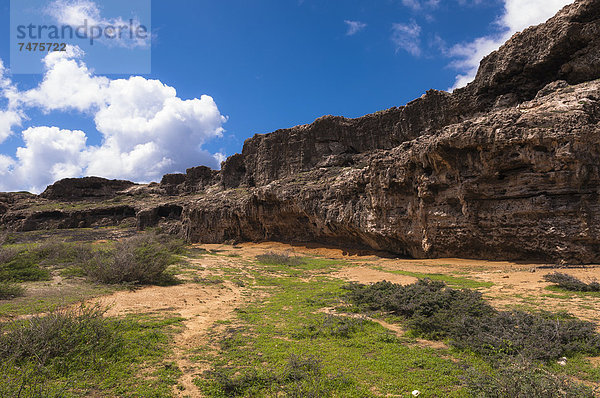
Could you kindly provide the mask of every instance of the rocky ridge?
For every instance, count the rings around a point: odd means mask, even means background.
[[[140,228],[161,224],[195,242],[217,243],[229,240],[277,240],[291,242],[311,241],[349,246],[367,247],[415,257],[456,257],[585,263],[600,262],[600,43],[600,0],[580,0],[565,8],[548,22],[515,35],[501,48],[484,59],[474,82],[452,94],[433,90],[409,104],[356,119],[326,116],[311,124],[252,137],[245,142],[242,153],[228,158],[220,172],[200,167],[164,177],[160,184],[141,185],[96,180],[94,189],[74,180],[58,182],[39,197],[22,194],[0,195],[0,223],[8,229],[66,228],[134,223]]]

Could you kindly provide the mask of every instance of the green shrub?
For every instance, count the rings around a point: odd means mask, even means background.
[[[562,314],[553,314],[548,312],[534,313],[529,313],[521,311],[502,311],[493,316],[484,317],[473,320],[462,327],[455,329],[451,335],[453,345],[462,349],[467,349],[485,356],[520,356],[531,359],[544,360],[549,360],[572,355],[579,352],[593,354],[600,352],[600,336],[596,332],[596,327],[593,323],[584,321]]]
[[[318,322],[313,323],[303,327],[299,331],[294,334],[294,338],[303,338],[314,339],[320,337],[349,338],[354,334],[364,329],[364,320],[348,317],[330,315],[326,315]]]
[[[589,284],[582,281],[574,276],[557,272],[553,272],[555,273],[545,275],[544,280],[555,284],[559,287],[563,289],[571,291],[588,292],[600,292],[600,283],[597,281],[593,281]]]
[[[278,265],[297,266],[303,264],[304,262],[302,258],[296,256],[292,256],[287,253],[282,253],[268,252],[261,255],[257,255],[256,259],[261,263],[269,265]]]
[[[345,378],[339,375],[333,377],[324,373],[322,362],[314,356],[299,356],[292,354],[288,359],[287,364],[280,370],[276,372],[263,368],[259,370],[252,368],[240,373],[228,368],[221,368],[207,372],[208,381],[202,382],[205,392],[209,392],[211,396],[220,396],[228,398],[242,396],[278,396],[300,398],[322,398],[331,397],[337,385],[350,382]],[[268,390],[269,394],[265,394]]]
[[[16,257],[18,256],[19,252],[20,251],[15,248],[5,247],[0,247],[0,265],[7,263],[11,261]]]
[[[496,310],[484,300],[479,292],[466,289],[460,290],[451,289],[442,282],[421,280],[414,284],[404,286],[385,282],[381,282],[368,286],[355,284],[347,287],[349,291],[347,298],[361,309],[365,310],[389,312],[404,317],[409,328],[418,334],[429,338],[438,339],[448,338],[455,347],[472,351],[486,357],[511,356],[521,356],[532,359],[547,360],[579,352],[593,354],[600,352],[600,336],[595,330],[595,325],[563,314],[554,314],[545,312],[533,314],[520,311],[501,312]]]
[[[92,246],[89,244],[65,242],[51,239],[51,240],[44,241],[34,246],[30,251],[34,253],[43,263],[48,264],[56,265],[58,264],[71,263],[79,264],[89,259],[92,252]]]
[[[525,362],[520,362],[502,366],[492,373],[483,373],[470,369],[465,380],[467,389],[472,396],[478,398],[505,398],[509,397],[546,398],[592,398],[596,396],[594,390],[586,386],[575,383],[564,377],[553,374],[536,365]]]
[[[164,273],[169,266],[177,261],[170,248],[165,243],[164,238],[153,234],[140,234],[118,242],[111,249],[99,250],[83,265],[85,273],[92,279],[99,282],[111,284],[129,283],[134,284],[158,284],[168,282],[168,278]]]
[[[405,286],[384,281],[376,283],[370,286],[358,285],[351,285],[347,287],[350,291],[347,297],[354,303],[365,309],[372,311],[383,311],[406,317],[409,326],[420,334],[430,338],[438,339],[447,337],[458,329],[471,322],[473,318],[479,318],[495,314],[495,310],[484,301],[480,292],[467,289],[459,290],[448,288],[444,282],[424,279],[413,284]]]
[[[23,296],[25,293],[25,289],[19,285],[14,283],[0,282],[0,300],[9,300],[14,298]]]
[[[52,397],[99,396],[131,397],[146,396],[160,397],[169,396],[179,373],[178,367],[163,361],[170,352],[169,344],[171,340],[169,331],[181,322],[180,318],[145,318],[130,317],[120,320],[104,317],[105,310],[97,306],[81,306],[77,308],[57,310],[47,314],[0,324],[0,397],[46,398]],[[140,374],[143,369],[148,369],[148,364],[157,367],[156,371]]]
[[[18,248],[0,248],[0,281],[22,282],[46,280],[50,279],[50,273],[46,266],[69,263],[80,263],[90,258],[91,250],[90,245],[78,244],[64,242],[53,240],[49,240],[33,245],[21,246]]]
[[[5,261],[0,263],[0,281],[9,282],[21,282],[47,280],[50,278],[50,272],[46,269],[40,267],[40,260],[36,253],[25,250],[21,251],[15,250],[11,250],[11,253],[6,253],[2,255]]]
[[[15,321],[2,325],[0,331],[0,360],[11,360],[18,364],[34,361],[39,366],[55,365],[64,371],[83,360],[94,360],[97,354],[118,348],[122,338],[116,331],[114,326],[104,318],[105,310],[97,306],[86,306],[82,305],[78,308],[57,310],[44,315],[36,315],[28,319]]]

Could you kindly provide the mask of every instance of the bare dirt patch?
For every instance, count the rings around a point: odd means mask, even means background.
[[[369,267],[357,266],[358,267],[346,268],[332,274],[332,276],[354,282],[366,284],[374,283],[386,280],[393,283],[402,284],[410,284],[416,282],[418,279],[414,277],[396,274],[392,274],[387,272],[374,269]]]
[[[232,315],[235,308],[244,302],[243,293],[243,288],[225,281],[218,284],[187,283],[168,287],[148,287],[133,291],[121,291],[94,301],[109,308],[108,315],[116,316],[130,314],[161,313],[177,315],[183,318],[184,330],[176,336],[172,359],[184,373],[180,380],[180,385],[183,389],[174,389],[174,395],[182,397],[201,397],[200,392],[193,382],[194,378],[204,370],[188,358],[190,350],[209,344],[208,335],[209,330],[215,322],[229,319]],[[201,265],[202,269],[198,271],[198,275],[205,277],[209,275],[219,275],[218,268],[225,265],[231,266],[232,262],[230,258],[214,257],[191,260],[192,265]]]

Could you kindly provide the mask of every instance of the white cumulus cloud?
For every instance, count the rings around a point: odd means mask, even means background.
[[[88,27],[94,26],[100,28],[103,32],[109,28],[112,39],[103,38],[99,38],[99,42],[108,45],[114,45],[127,48],[146,47],[150,45],[151,37],[149,31],[145,37],[139,37],[135,34],[142,24],[136,17],[126,21],[123,17],[109,18],[103,17],[100,8],[96,2],[89,0],[55,0],[50,2],[44,11],[55,20],[58,24],[69,26],[76,28],[87,24]]]
[[[544,22],[556,14],[560,9],[569,4],[575,0],[504,0],[504,8],[502,16],[498,20],[499,32],[495,35],[478,38],[470,42],[457,44],[448,50],[448,54],[456,59],[451,65],[462,71],[456,78],[455,84],[450,90],[463,87],[474,79],[481,61],[488,54],[496,50],[514,34],[530,26]]]
[[[4,142],[13,132],[13,128],[21,125],[24,117],[18,106],[17,101],[16,88],[13,84],[10,78],[6,76],[6,70],[1,59],[0,60],[0,100],[6,105],[0,107],[0,143]]]
[[[83,170],[82,157],[85,150],[86,140],[86,135],[81,131],[62,130],[56,127],[32,127],[22,132],[24,146],[17,149],[16,159],[5,158],[3,162],[0,158],[0,171],[4,163],[4,173],[0,187],[4,190],[26,189],[36,192],[43,190],[48,184],[59,179],[81,175]]]
[[[74,111],[92,117],[102,137],[102,143],[96,146],[86,145],[86,134],[81,131],[62,130],[57,127],[44,126],[32,127],[22,132],[24,146],[18,149],[14,158],[0,158],[0,174],[4,173],[0,183],[0,190],[28,189],[37,192],[59,178],[95,175],[110,178],[120,178],[143,182],[157,180],[167,173],[181,171],[201,164],[218,168],[222,155],[209,153],[201,147],[209,140],[223,135],[223,125],[227,119],[220,112],[213,98],[207,95],[187,100],[181,99],[174,88],[159,81],[136,76],[125,79],[111,79],[93,74],[82,61],[83,53],[74,47],[65,53],[51,53],[45,59],[46,72],[40,84],[32,90],[17,92],[15,101],[23,109],[36,108],[48,113]]]

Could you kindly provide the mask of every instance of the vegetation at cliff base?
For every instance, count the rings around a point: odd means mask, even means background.
[[[171,387],[176,381],[179,374],[177,368],[163,359],[169,349],[170,335],[180,320],[176,318],[153,318],[131,317],[119,319],[104,316],[106,309],[96,306],[80,306],[75,308],[59,310],[25,319],[0,324],[0,397],[67,397],[88,396],[91,391],[103,391],[113,396],[132,396],[164,397],[169,396]],[[141,366],[153,368],[146,378],[136,377]]]

